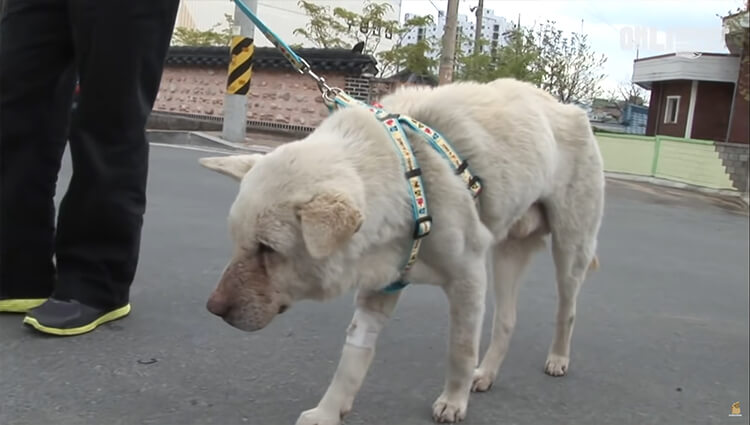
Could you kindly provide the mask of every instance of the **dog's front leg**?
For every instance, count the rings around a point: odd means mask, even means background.
[[[389,294],[378,292],[360,292],[357,296],[357,307],[347,332],[346,342],[343,348],[341,358],[331,383],[316,408],[303,412],[297,421],[296,425],[338,425],[345,414],[351,410],[354,399],[362,384],[374,356],[375,350],[375,343],[379,333],[395,307],[400,293]]]
[[[477,364],[481,326],[484,309],[484,302],[487,278],[483,267],[479,265],[473,270],[468,270],[465,279],[452,282],[446,290],[450,306],[450,319],[449,364],[443,392],[433,405],[433,418],[436,422],[445,423],[453,423],[465,419],[473,377],[473,371]]]

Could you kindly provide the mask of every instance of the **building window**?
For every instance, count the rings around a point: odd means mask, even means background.
[[[666,101],[666,106],[664,118],[664,124],[673,124],[677,123],[678,116],[679,110],[680,96],[667,96]]]

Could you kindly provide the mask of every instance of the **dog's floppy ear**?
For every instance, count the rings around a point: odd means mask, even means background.
[[[240,181],[243,177],[255,164],[264,155],[258,154],[249,154],[247,155],[236,155],[217,157],[208,157],[200,158],[199,162],[202,166],[233,178]]]
[[[356,233],[361,226],[364,219],[363,214],[346,195],[339,193],[321,193],[308,202],[298,207],[297,214],[300,218],[303,237],[307,250],[313,258],[321,259],[330,256]]]

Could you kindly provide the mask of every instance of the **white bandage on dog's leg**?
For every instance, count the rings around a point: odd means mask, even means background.
[[[385,323],[387,318],[384,314],[365,310],[358,308],[355,312],[350,325],[347,331],[346,344],[357,347],[369,349],[374,348],[377,338]]]

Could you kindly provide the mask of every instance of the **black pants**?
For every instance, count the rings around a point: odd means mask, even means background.
[[[127,302],[138,260],[143,215],[145,210],[148,155],[145,126],[157,93],[178,7],[178,0],[0,0],[3,9],[0,24],[0,298],[43,298],[52,295],[60,299],[73,299],[101,308],[118,307]],[[53,198],[66,140],[69,144],[73,165],[73,176],[59,209],[56,226]],[[80,97],[77,109],[71,113],[71,101],[76,74],[80,80]]]

